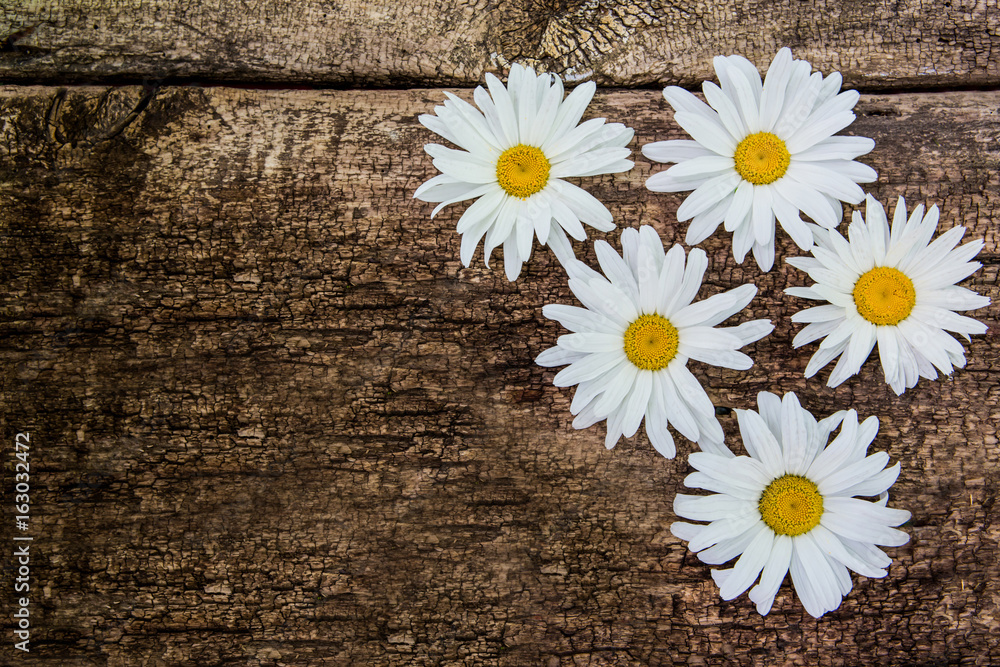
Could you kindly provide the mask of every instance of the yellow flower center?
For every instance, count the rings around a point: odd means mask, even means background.
[[[771,183],[782,177],[786,172],[790,162],[790,154],[783,141],[773,134],[766,132],[761,132],[749,135],[742,140],[737,147],[734,155],[735,169],[743,179],[755,185],[763,185]]]
[[[624,336],[624,350],[629,361],[639,368],[645,370],[659,370],[667,366],[677,353],[679,342],[678,330],[666,319],[658,315],[642,315],[629,325]]]
[[[549,177],[550,164],[540,148],[519,144],[508,149],[501,154],[497,162],[496,171],[499,184],[510,195],[521,199],[525,199],[544,189]]]
[[[758,503],[758,507],[763,520],[775,533],[782,535],[795,536],[807,533],[819,524],[823,511],[823,498],[817,489],[816,484],[804,477],[796,475],[785,475],[774,480],[765,488]]]
[[[853,296],[859,314],[874,325],[896,325],[909,316],[915,304],[916,296],[912,281],[904,274],[895,268],[887,267],[875,267],[860,277],[854,287]]]

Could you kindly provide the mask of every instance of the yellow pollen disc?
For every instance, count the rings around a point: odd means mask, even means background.
[[[895,268],[887,267],[875,267],[860,277],[854,286],[853,297],[859,314],[874,325],[896,325],[909,316],[915,304],[916,296],[912,281],[904,274]]]
[[[771,482],[764,490],[757,505],[763,520],[776,534],[794,536],[805,534],[819,524],[823,511],[823,498],[814,483],[805,477],[794,475],[784,475]]]
[[[542,190],[548,181],[550,168],[550,164],[540,148],[519,144],[508,149],[501,154],[497,162],[496,172],[498,181],[503,190],[512,196],[524,199]]]
[[[764,185],[774,182],[784,175],[790,163],[790,154],[783,141],[773,134],[766,132],[760,132],[749,135],[742,140],[737,147],[734,155],[735,169],[743,179],[755,185]]]
[[[629,361],[639,368],[645,370],[659,370],[667,366],[677,353],[679,341],[678,331],[667,319],[657,315],[642,315],[629,325],[624,335],[624,350]]]

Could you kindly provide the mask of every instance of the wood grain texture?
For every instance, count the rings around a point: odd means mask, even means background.
[[[730,0],[726,2],[675,3],[668,0],[404,0],[400,2],[304,0],[276,0],[259,3],[223,0],[195,3],[164,0],[137,3],[102,0],[10,0],[0,5],[0,80],[24,82],[130,82],[176,80],[348,86],[473,85],[516,60],[577,80],[591,78],[604,85],[630,86],[675,84],[693,86],[712,76],[711,59],[718,54],[740,53],[764,68],[781,45],[825,72],[842,70],[849,85],[868,88],[995,86],[1000,80],[1000,38],[997,0],[905,0],[891,3],[858,0],[803,3],[796,0]]]
[[[1000,94],[993,92],[863,96],[852,132],[875,138],[876,197],[939,204],[944,228],[960,223],[985,240],[984,268],[966,283],[994,300],[975,315],[991,328],[966,346],[970,365],[949,380],[922,383],[899,399],[883,384],[875,362],[835,391],[801,376],[812,347],[793,352],[790,315],[804,305],[779,293],[806,280],[780,260],[798,251],[784,238],[772,273],[734,264],[725,234],[703,243],[711,261],[703,296],[750,280],[761,288],[744,318],[771,317],[778,329],[748,350],[758,363],[745,373],[690,363],[719,407],[751,407],[758,390],[793,391],[819,416],[850,405],[882,419],[875,446],[903,463],[891,503],[913,512],[908,546],[888,550],[895,561],[884,581],[859,578],[840,609],[817,621],[805,614],[786,582],[770,615],[762,619],[745,597],[724,603],[701,562],[667,531],[693,446],[677,436],[681,457],[666,461],[639,435],[606,452],[602,427],[572,430],[569,391],[551,386],[553,373],[531,361],[563,332],[540,315],[544,303],[573,303],[561,270],[547,251],[537,250],[518,283],[507,283],[500,266],[461,268],[454,226],[464,206],[451,207],[431,221],[431,206],[410,198],[416,187],[435,173],[421,146],[433,137],[415,121],[443,98],[441,91],[342,92],[167,88],[150,97],[140,88],[0,88],[0,383],[3,443],[21,430],[33,433],[36,634],[29,665],[971,665],[1000,663],[998,524],[1000,381],[998,254]],[[674,212],[682,197],[647,192],[641,185],[655,167],[639,156],[632,172],[584,180],[624,227],[652,223],[668,245],[684,238]],[[634,146],[682,135],[657,91],[599,93],[589,113],[636,127]],[[735,448],[736,419],[723,415],[722,423]],[[0,541],[10,545],[8,510]],[[4,454],[4,485],[13,465]]]

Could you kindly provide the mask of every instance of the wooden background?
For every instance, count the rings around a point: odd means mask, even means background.
[[[3,0],[0,6],[0,234],[0,397],[3,476],[0,554],[12,552],[13,435],[32,433],[32,653],[14,652],[12,558],[3,556],[0,664],[19,665],[1000,665],[998,510],[1000,389],[1000,234],[1000,17],[996,0],[670,3],[665,0],[376,1],[144,2]],[[543,304],[574,301],[550,252],[537,250],[517,283],[507,283],[501,265],[461,268],[455,226],[464,204],[429,219],[433,206],[411,199],[415,187],[436,173],[421,146],[436,139],[415,121],[453,88],[467,100],[484,75],[516,60],[601,86],[589,113],[635,127],[635,170],[581,183],[609,206],[620,228],[652,223],[668,245],[684,238],[675,213],[683,195],[650,194],[641,184],[655,169],[637,151],[646,142],[683,137],[658,89],[712,78],[711,56],[739,52],[763,68],[782,45],[864,92],[849,132],[875,138],[876,198],[940,205],[943,229],[961,223],[985,243],[982,270],[964,283],[994,300],[974,315],[991,329],[967,345],[968,368],[896,396],[883,383],[876,359],[836,391],[801,375],[814,346],[792,351],[790,315],[805,304],[780,292],[808,281],[781,261],[800,252],[782,235],[773,272],[734,263],[725,233],[702,243],[711,258],[704,295],[753,281],[761,292],[741,319],[771,317],[777,331],[748,350],[757,364],[747,373],[689,364],[720,408],[752,408],[758,390],[793,391],[820,416],[850,406],[882,420],[875,446],[903,463],[891,503],[913,512],[908,546],[887,550],[895,560],[885,580],[859,578],[840,609],[817,621],[805,614],[786,581],[769,616],[761,618],[746,597],[724,603],[704,566],[667,530],[693,445],[678,436],[679,458],[660,458],[641,434],[606,452],[602,426],[574,432],[568,410],[571,396],[532,360],[562,332],[540,315]],[[734,447],[738,441],[734,416],[719,417]],[[576,251],[593,262],[591,243]]]

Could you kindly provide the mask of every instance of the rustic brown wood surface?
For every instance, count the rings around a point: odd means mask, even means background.
[[[484,73],[516,61],[534,63],[576,79],[591,77],[603,84],[625,86],[674,84],[695,85],[711,74],[712,56],[738,52],[763,65],[784,45],[825,71],[839,69],[851,85],[873,88],[982,86],[1000,83],[1000,32],[996,30],[997,0],[968,0],[876,2],[869,0],[822,0],[818,2],[751,0],[681,3],[664,0],[489,0],[403,0],[396,2],[305,0],[273,0],[255,3],[232,0],[190,3],[167,0],[137,3],[106,0],[5,0],[0,5],[0,81],[106,82],[178,79],[349,85],[471,85],[480,82]]]
[[[461,268],[454,225],[465,206],[453,206],[431,221],[431,206],[410,198],[417,185],[436,173],[421,146],[433,137],[415,121],[444,97],[440,91],[256,91],[225,88],[11,88],[0,89],[0,327],[4,494],[9,491],[13,434],[32,433],[34,631],[31,656],[13,655],[11,616],[3,614],[4,664],[59,665],[984,665],[1000,663],[997,494],[1000,481],[1000,360],[998,258],[1000,92],[864,95],[851,132],[875,138],[877,149],[863,160],[879,170],[876,197],[940,205],[944,229],[958,223],[986,241],[983,269],[967,282],[995,304],[976,313],[991,329],[966,346],[970,364],[949,380],[922,383],[899,399],[884,385],[875,360],[836,391],[801,376],[812,347],[793,352],[791,314],[804,305],[780,290],[806,281],[780,260],[800,253],[784,238],[772,273],[733,263],[728,235],[710,238],[706,294],[750,280],[761,289],[744,318],[771,317],[778,329],[749,350],[758,363],[747,373],[690,364],[720,407],[752,407],[757,390],[796,391],[806,407],[821,415],[849,406],[882,419],[875,446],[903,464],[891,501],[913,513],[908,546],[887,550],[895,561],[884,581],[859,578],[840,609],[817,621],[806,615],[785,582],[771,615],[761,618],[745,597],[724,603],[704,566],[667,530],[693,445],[677,436],[681,457],[666,461],[640,435],[606,452],[602,426],[572,430],[568,390],[552,387],[553,372],[532,362],[562,331],[540,315],[544,303],[573,302],[560,267],[546,250],[537,250],[518,283],[507,283],[500,266]],[[674,214],[682,196],[649,193],[641,186],[654,167],[637,153],[634,171],[584,181],[623,227],[652,224],[668,244],[684,239]],[[636,127],[634,146],[681,135],[658,91],[604,91],[589,112]],[[720,417],[732,444],[738,443],[734,416]],[[1,543],[11,545],[10,507],[6,507]],[[11,609],[9,578],[3,577],[3,608]]]

